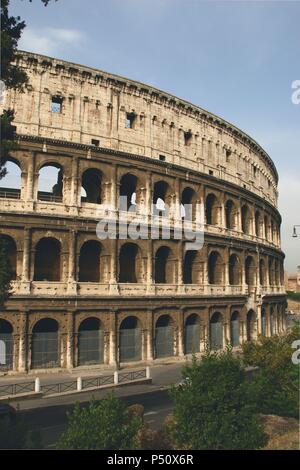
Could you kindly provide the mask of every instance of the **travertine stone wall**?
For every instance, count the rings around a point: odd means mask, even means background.
[[[165,161],[203,172],[233,182],[258,194],[276,205],[277,201],[277,184],[278,176],[273,162],[263,149],[245,133],[222,119],[198,107],[150,86],[94,69],[39,55],[20,52],[18,63],[28,73],[29,81],[25,94],[9,91],[6,95],[5,107],[11,106],[16,110],[15,123],[19,134],[31,135],[58,139],[90,145],[93,139],[99,140],[99,146],[150,157],[154,159],[165,158]],[[62,101],[61,113],[51,112],[51,102],[53,97],[60,97]],[[132,128],[126,128],[126,113],[132,113],[134,120]]]

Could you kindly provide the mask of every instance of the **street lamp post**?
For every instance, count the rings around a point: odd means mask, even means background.
[[[293,230],[292,238],[293,236],[293,238],[297,238],[298,236],[297,232],[297,228],[299,228],[300,226],[300,225],[294,225]]]

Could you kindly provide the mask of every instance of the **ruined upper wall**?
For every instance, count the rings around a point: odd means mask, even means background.
[[[94,143],[99,146],[141,155],[179,165],[206,173],[237,184],[263,197],[276,206],[278,175],[272,160],[260,146],[246,134],[222,119],[200,108],[153,87],[105,72],[40,55],[19,51],[18,64],[27,71],[29,81],[24,94],[10,90],[6,94],[4,108],[11,107],[15,109],[15,123],[18,134],[32,135],[70,141],[90,145]],[[52,101],[54,97],[62,99],[61,112],[52,112]],[[128,117],[132,118],[132,127],[127,129]]]

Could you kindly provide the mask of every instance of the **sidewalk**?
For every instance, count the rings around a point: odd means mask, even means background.
[[[181,379],[181,372],[183,363],[176,362],[176,364],[158,365],[151,367],[152,384],[130,384],[114,388],[115,394],[120,397],[128,397],[141,394],[145,394],[157,392],[168,389],[173,384],[178,383]],[[93,397],[96,399],[101,399],[108,393],[108,389],[102,390],[88,391],[78,394],[55,397],[27,399],[14,400],[11,405],[20,410],[28,410],[36,408],[55,407],[63,405],[67,406],[77,402],[87,402]],[[59,382],[68,381],[79,376],[85,377],[89,376],[104,375],[112,371],[104,370],[106,371],[93,369],[93,373],[89,370],[72,373],[58,373],[48,374],[40,377],[42,384],[49,384]],[[26,376],[16,378],[12,377],[0,378],[0,384],[18,383],[32,381],[35,376]],[[122,371],[129,371],[139,369],[135,367],[131,369],[127,368]]]

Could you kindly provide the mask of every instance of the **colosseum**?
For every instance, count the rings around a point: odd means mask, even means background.
[[[0,313],[0,338],[6,347],[6,362],[0,366],[2,373],[21,373],[39,370],[58,370],[88,367],[112,368],[179,360],[192,353],[200,354],[208,347],[216,350],[224,348],[228,342],[235,348],[261,334],[268,336],[282,333],[286,329],[283,271],[284,256],[280,247],[281,218],[277,208],[278,173],[271,159],[255,140],[223,119],[197,106],[150,86],[99,70],[32,53],[19,51],[18,62],[30,77],[25,92],[7,91],[3,107],[15,109],[15,127],[19,146],[7,164],[8,174],[0,183],[0,234],[5,240],[14,274],[13,293]],[[158,224],[160,236],[134,239],[119,236],[100,240],[95,229],[100,220],[115,220],[119,229],[135,217],[146,226],[154,217]],[[200,249],[186,249],[187,237],[175,237],[176,227],[185,220],[191,231],[197,231],[197,207],[204,208],[204,246]],[[119,207],[119,196],[127,196],[128,207]],[[161,237],[162,230],[169,223],[170,237]]]

